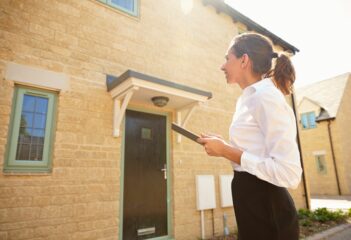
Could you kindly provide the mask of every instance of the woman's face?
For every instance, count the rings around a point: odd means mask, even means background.
[[[242,81],[243,75],[243,61],[242,57],[238,58],[229,50],[227,53],[227,55],[225,57],[226,61],[221,67],[221,69],[225,74],[227,81],[228,85],[229,84],[239,83],[238,84]]]

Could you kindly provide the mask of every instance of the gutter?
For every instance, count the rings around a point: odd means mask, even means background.
[[[331,121],[332,120],[328,119],[328,132],[330,145],[331,149],[332,157],[333,160],[335,173],[336,179],[338,190],[338,194],[341,195],[341,191],[339,179],[339,176],[337,168],[336,160],[334,150],[332,138],[330,124],[331,126]]]

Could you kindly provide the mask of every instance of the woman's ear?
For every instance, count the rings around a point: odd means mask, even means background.
[[[246,68],[249,62],[249,56],[247,54],[243,54],[241,58],[241,66],[242,68]]]

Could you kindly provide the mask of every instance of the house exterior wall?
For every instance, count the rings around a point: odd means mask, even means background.
[[[227,86],[219,68],[224,60],[224,55],[231,38],[237,34],[237,27],[229,16],[217,13],[211,6],[202,6],[201,1],[194,1],[192,12],[186,15],[181,10],[179,1],[140,1],[140,17],[135,18],[93,0],[83,1],[66,0],[46,1],[0,1],[0,7],[4,14],[0,23],[0,167],[4,165],[15,82],[6,78],[6,64],[10,62],[66,74],[71,88],[58,94],[56,133],[53,149],[52,173],[32,173],[26,174],[0,173],[0,239],[116,239],[120,236],[121,212],[121,187],[122,137],[116,138],[112,136],[113,101],[106,89],[106,74],[118,75],[129,69],[212,92],[214,97],[206,104],[196,109],[186,127],[196,132],[206,131],[219,133],[228,139],[228,129],[237,99],[242,91],[237,87]],[[172,236],[176,239],[195,239],[200,237],[200,212],[196,210],[195,176],[199,174],[211,174],[215,176],[217,209],[205,212],[206,236],[223,234],[223,213],[227,214],[230,231],[234,231],[235,222],[233,208],[219,208],[219,175],[233,173],[230,164],[224,159],[207,157],[201,147],[185,139],[180,144],[176,142],[176,135],[172,134],[170,147],[172,180],[171,186],[172,210]],[[291,192],[298,208],[305,207],[302,183],[299,188]],[[165,109],[170,115],[175,121],[175,111]],[[136,106],[131,102],[131,106],[157,110],[149,106]]]
[[[341,195],[346,195],[350,194],[350,189],[351,179],[349,176],[350,163],[348,159],[351,152],[349,148],[347,147],[350,142],[349,138],[350,132],[348,125],[351,119],[350,106],[350,81],[348,81],[342,100],[335,119],[328,121],[324,120],[317,123],[317,127],[312,129],[302,129],[300,121],[301,115],[303,113],[314,111],[317,117],[320,112],[320,107],[306,98],[301,101],[298,107],[299,119],[298,117],[302,152],[305,166],[305,170],[310,188],[310,193],[313,195],[339,195],[338,182],[339,181]],[[321,151],[325,151],[325,157],[327,169],[326,173],[320,173],[317,168],[317,164],[314,153]],[[330,137],[332,142],[335,159],[335,163],[334,163],[330,141]],[[331,136],[329,135],[328,124],[330,124],[330,130]]]
[[[307,129],[303,129],[301,123],[301,114],[309,112],[315,112],[315,115],[318,116],[320,112],[320,107],[316,104],[308,99],[304,98],[300,103],[298,107],[298,117],[302,155],[304,160],[306,177],[309,184],[310,189],[309,190],[311,195],[334,195],[338,194],[338,191],[334,166],[329,138],[328,129],[328,123],[324,121],[317,123],[317,128]],[[315,154],[319,152],[325,152],[325,158],[327,170],[325,173],[319,173],[315,155]]]
[[[337,164],[338,174],[339,175],[341,192],[344,195],[349,195],[351,192],[351,173],[350,175],[351,164],[350,160],[351,152],[350,146],[351,142],[350,138],[351,130],[349,125],[351,121],[351,82],[350,75],[341,101],[336,118],[331,124],[332,137],[334,145],[335,153],[335,159]]]
[[[315,115],[318,116],[320,112],[320,106],[313,102],[308,99],[304,98],[300,103],[298,106],[299,114],[299,121],[302,113],[313,112],[315,112]]]
[[[309,184],[309,190],[311,195],[338,195],[338,190],[336,181],[334,165],[332,157],[331,149],[329,139],[327,122],[321,122],[317,124],[317,128],[309,129],[302,129],[299,123],[300,133],[300,137],[302,152],[302,154],[304,161],[305,174]],[[327,169],[326,173],[320,173],[318,170],[315,154],[326,152],[325,153],[325,161]]]

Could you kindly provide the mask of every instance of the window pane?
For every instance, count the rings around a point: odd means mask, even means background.
[[[28,128],[20,128],[20,132],[19,133],[20,135],[24,135],[30,137],[31,137],[33,130],[33,128],[26,127]]]
[[[31,148],[30,156],[30,160],[37,161],[41,161],[42,159],[42,157],[43,149],[41,145],[32,145]]]
[[[38,145],[37,148],[37,160],[40,161],[42,160],[43,156],[43,152],[44,148],[43,150],[43,145]]]
[[[35,114],[34,117],[34,128],[36,128],[45,129],[46,119],[46,115],[40,114]]]
[[[24,94],[23,103],[23,107],[22,111],[33,112],[34,112],[35,106],[35,97],[33,96]]]
[[[30,148],[30,151],[29,160],[36,160],[37,150],[37,145],[33,144],[32,144]]]
[[[321,173],[325,174],[327,171],[326,163],[325,160],[325,156],[323,155],[318,155],[316,156],[317,168],[318,172]]]
[[[33,129],[31,128],[20,128],[19,136],[18,139],[18,143],[25,143],[29,144],[31,143],[32,133]]]
[[[33,132],[32,140],[32,144],[42,144],[44,143],[45,131],[41,129],[34,129]]]
[[[313,112],[309,114],[309,124],[310,128],[312,128],[316,127],[315,116],[314,112]]]
[[[31,146],[30,156],[30,160],[37,161],[41,161],[42,159],[43,148],[42,145],[36,145],[36,144]]]
[[[17,160],[25,160],[40,161],[42,160],[43,150],[44,137],[45,131],[41,130],[34,129],[33,132],[32,137],[31,135],[27,136],[21,135],[19,136],[19,140],[21,139],[27,143],[30,141],[30,144],[25,144],[19,141],[17,147],[16,161]],[[31,138],[31,142],[29,139]]]
[[[322,172],[324,171],[325,167],[322,162],[321,159],[318,159],[318,166],[319,164],[318,168],[319,166],[319,171]]]
[[[45,114],[47,112],[48,100],[47,98],[40,97],[36,97],[35,112],[37,113],[41,113]]]
[[[16,160],[31,160],[35,161],[42,160],[43,148],[44,141],[45,135],[45,131],[48,103],[48,99],[41,97],[28,95],[24,94],[21,116],[21,120],[18,139],[16,155]]]
[[[112,3],[122,7],[131,11],[134,11],[134,0],[111,0]]]
[[[28,160],[29,158],[30,145],[28,144],[18,144],[17,149],[16,160]]]
[[[306,114],[302,114],[301,117],[301,122],[302,126],[304,129],[308,128],[308,122]]]
[[[24,127],[33,127],[33,115],[35,114],[28,112],[22,112],[21,116],[21,120],[20,124],[22,124],[19,126]]]

